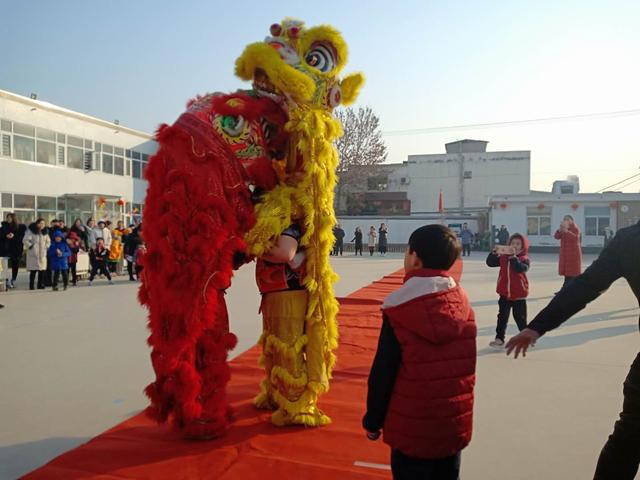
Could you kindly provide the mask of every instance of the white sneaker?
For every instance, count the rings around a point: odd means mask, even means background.
[[[503,349],[505,344],[504,340],[502,340],[497,338],[492,341],[489,344],[490,347],[496,349]]]
[[[111,285],[113,285],[113,281],[111,280],[109,280],[108,284]]]

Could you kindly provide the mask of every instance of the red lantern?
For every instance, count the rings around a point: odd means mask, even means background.
[[[537,205],[537,208],[540,210],[544,209],[545,207],[544,203],[541,203]]]
[[[99,197],[97,201],[97,204],[100,209],[106,205],[106,199],[103,197]]]
[[[506,209],[508,205],[507,203],[501,203],[500,206],[501,209]]]
[[[126,202],[124,201],[126,200],[120,199],[117,201],[117,205],[122,207],[123,206],[124,206]]]
[[[571,206],[571,207],[573,210],[577,210],[579,207],[580,206],[576,203],[573,203]]]

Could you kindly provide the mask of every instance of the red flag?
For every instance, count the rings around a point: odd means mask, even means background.
[[[444,212],[443,199],[442,190],[439,191],[438,204],[438,211],[439,213],[443,213]]]

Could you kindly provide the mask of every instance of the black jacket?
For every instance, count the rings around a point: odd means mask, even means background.
[[[546,308],[542,310],[527,327],[541,334],[556,328],[606,291],[613,282],[621,277],[626,279],[640,305],[640,222],[638,224],[619,230],[616,235],[604,249],[592,265],[559,292]]]
[[[124,241],[124,254],[131,257],[135,256],[135,254],[138,248],[142,243],[142,240],[140,236],[139,229],[135,228],[129,235],[125,236]]]
[[[23,224],[15,224],[2,221],[0,228],[0,257],[11,257],[15,258],[21,256],[23,252],[23,239],[26,232],[26,226]],[[7,239],[6,236],[11,233],[14,235],[12,239]]]

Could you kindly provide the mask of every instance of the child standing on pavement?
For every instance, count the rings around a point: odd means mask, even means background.
[[[71,255],[71,251],[64,238],[64,235],[61,230],[56,230],[53,235],[53,241],[48,250],[48,254],[49,264],[53,274],[52,286],[54,291],[58,291],[58,283],[60,275],[62,275],[63,283],[63,289],[67,291],[68,283],[68,273],[69,265],[68,260]]]
[[[457,480],[459,475],[461,452],[471,441],[476,359],[476,327],[474,314],[466,294],[449,272],[461,253],[456,234],[442,225],[426,225],[412,232],[405,255],[405,281],[403,286],[385,299],[382,308],[383,317],[378,347],[368,380],[367,411],[362,423],[370,440],[376,440],[383,432],[384,440],[391,448],[391,468],[394,479]]]
[[[528,240],[524,235],[517,233],[509,238],[507,250],[502,247],[497,247],[488,255],[486,262],[489,267],[500,267],[496,290],[499,296],[499,312],[497,317],[496,338],[489,343],[491,347],[500,349],[504,347],[507,325],[512,310],[518,328],[521,332],[527,326],[527,308],[526,299],[528,295],[529,285],[526,272],[530,269],[530,261],[528,257]]]

